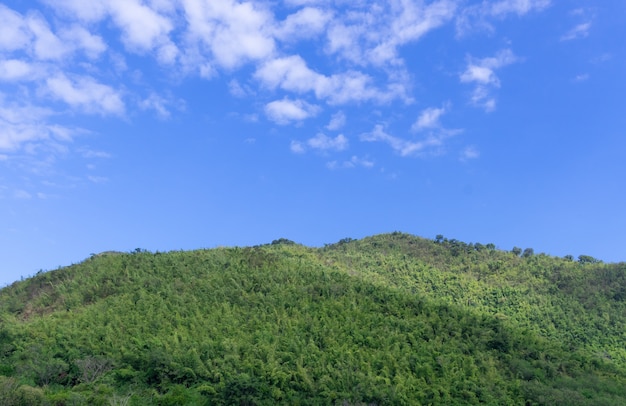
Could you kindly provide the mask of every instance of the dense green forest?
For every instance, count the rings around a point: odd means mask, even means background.
[[[396,232],[357,240],[347,239],[319,248],[310,248],[282,239],[263,246],[151,253],[140,249],[130,253],[109,252],[93,256],[81,263],[39,274],[0,290],[0,405],[368,405],[626,405],[626,263],[606,264],[589,256],[559,258],[516,248],[510,251],[499,250],[492,244],[469,244],[437,236],[433,241]]]

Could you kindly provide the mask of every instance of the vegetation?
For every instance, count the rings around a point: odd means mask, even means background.
[[[0,405],[320,405],[426,405],[430,404],[555,405],[626,405],[626,264],[605,264],[589,256],[558,258],[515,247],[512,251],[500,251],[492,244],[468,244],[439,235],[432,241],[399,232],[357,240],[348,238],[321,248],[308,248],[283,238],[263,246],[160,253],[152,253],[139,249],[129,253],[109,252],[93,256],[82,263],[38,275],[0,290]]]

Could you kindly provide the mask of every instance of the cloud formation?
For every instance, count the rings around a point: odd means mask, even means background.
[[[408,106],[419,98],[413,92],[415,76],[407,66],[405,49],[446,24],[474,26],[543,10],[551,5],[550,0],[498,0],[475,2],[448,0],[411,1],[407,0],[371,1],[288,0],[280,4],[254,0],[183,0],[172,2],[157,0],[41,0],[45,8],[20,11],[0,3],[0,150],[17,151],[29,146],[69,143],[82,132],[63,124],[64,119],[77,114],[130,119],[135,114],[148,112],[161,118],[169,118],[177,109],[168,90],[188,79],[224,80],[232,96],[251,101],[254,110],[249,116],[261,116],[278,125],[297,125],[320,114],[324,109],[338,111],[326,125],[320,124],[316,130],[344,131],[348,108],[368,110],[394,105]],[[509,48],[491,57],[480,59],[469,57],[465,69],[458,75],[461,83],[472,85],[471,103],[490,112],[496,107],[495,90],[501,86],[497,70],[519,60]],[[425,139],[414,141],[388,135],[380,126],[360,138],[365,141],[387,142],[400,156],[410,156],[442,141],[446,134],[438,123],[448,106],[423,109],[410,130],[424,133]],[[304,149],[339,152],[347,148],[347,137],[320,134],[300,145]],[[562,41],[586,36],[591,23],[582,23],[563,35]]]
[[[561,41],[567,41],[586,37],[589,35],[589,31],[592,25],[592,22],[586,22],[577,25],[570,30],[561,37]]]
[[[472,104],[482,107],[488,112],[495,110],[496,100],[493,94],[493,90],[500,87],[500,81],[495,73],[496,69],[515,63],[519,60],[510,49],[506,49],[499,52],[494,56],[480,59],[469,58],[468,64],[465,70],[460,75],[460,81],[463,83],[474,83],[475,87],[472,93],[471,100]]]
[[[382,142],[387,144],[398,154],[404,157],[417,155],[422,152],[427,148],[434,147],[442,145],[442,137],[430,136],[425,139],[418,141],[412,141],[391,135],[386,132],[383,125],[377,124],[371,132],[360,134],[360,140],[366,142]]]

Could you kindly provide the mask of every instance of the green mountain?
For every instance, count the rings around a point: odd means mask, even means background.
[[[348,239],[320,248],[310,248],[282,239],[263,246],[160,253],[137,250],[131,253],[102,253],[75,265],[40,274],[0,290],[0,405],[333,405],[626,405],[626,263],[605,264],[587,256],[559,258],[517,249],[512,252],[499,251],[491,244],[468,244],[439,236],[431,241],[399,232],[357,240]]]

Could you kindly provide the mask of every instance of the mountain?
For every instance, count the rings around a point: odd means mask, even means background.
[[[131,253],[105,252],[74,265],[39,274],[0,290],[0,405],[321,405],[330,404],[345,405],[617,405],[626,403],[626,263],[606,264],[587,256],[560,258],[516,249],[512,252],[497,250],[493,244],[469,244],[441,237],[431,240],[396,232],[357,240],[347,239],[319,248],[305,247],[283,238],[262,246],[150,253],[139,249]]]

